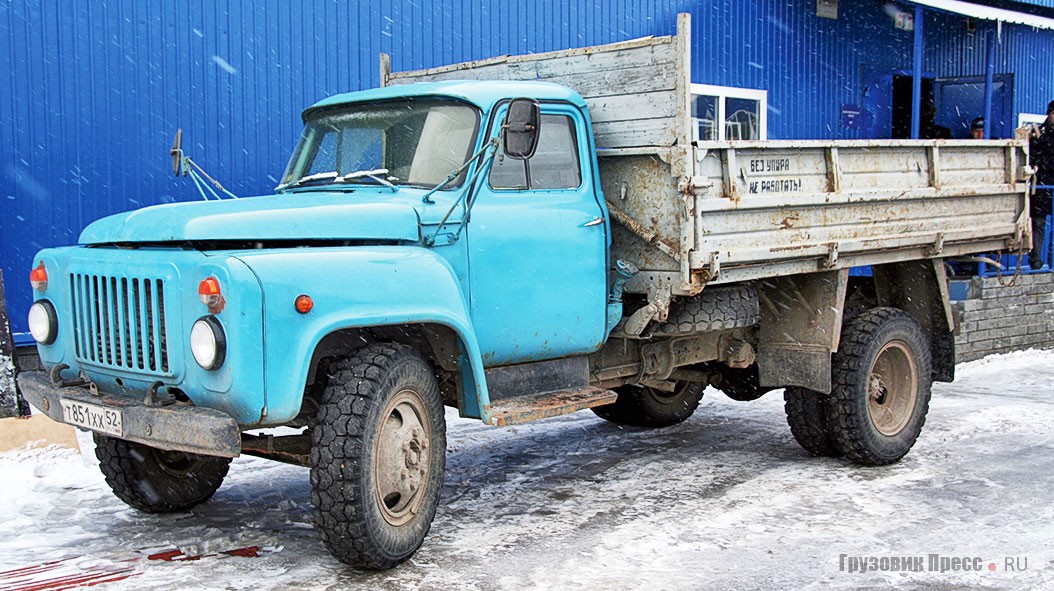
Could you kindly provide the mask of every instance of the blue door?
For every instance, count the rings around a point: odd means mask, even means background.
[[[893,109],[893,73],[886,71],[878,71],[866,66],[863,72],[864,95],[861,105],[861,137],[865,139],[887,139],[891,137],[892,131]]]
[[[598,198],[585,123],[580,112],[573,105],[543,104],[539,146],[534,156],[525,162],[497,156],[487,178],[478,179],[479,186],[467,232],[468,238],[471,310],[474,327],[486,366],[555,358],[597,350],[605,338],[607,226]],[[503,110],[498,111],[497,122],[505,116]]]

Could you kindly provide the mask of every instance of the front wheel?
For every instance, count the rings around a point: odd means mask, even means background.
[[[312,431],[311,469],[312,499],[315,509],[316,525],[325,544],[337,559],[353,566],[386,570],[408,559],[421,545],[428,532],[438,504],[445,463],[445,420],[441,395],[431,366],[414,348],[396,344],[373,344],[360,349],[352,358],[336,362],[331,369]]]
[[[667,427],[682,422],[691,416],[698,406],[705,390],[705,384],[694,382],[678,382],[673,392],[668,392],[647,386],[627,385],[613,389],[619,395],[615,403],[592,408],[593,412],[602,419],[619,424],[634,426],[656,428]]]
[[[162,450],[142,444],[109,437],[95,433],[96,455],[100,462],[100,469],[114,494],[128,505],[147,513],[169,513],[187,510],[208,500],[220,486],[227,473],[231,459],[180,452]]]
[[[895,308],[875,308],[856,316],[844,328],[839,350],[832,358],[832,391],[827,400],[827,422],[832,441],[848,458],[865,465],[884,465],[898,461],[911,449],[920,433],[928,411],[932,378],[929,341],[925,332],[909,314]]]

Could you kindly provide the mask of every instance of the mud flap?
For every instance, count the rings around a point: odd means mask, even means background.
[[[17,365],[14,342],[9,325],[3,281],[3,274],[0,270],[0,418],[28,416],[30,412],[29,406],[19,394],[16,381]]]
[[[848,285],[848,268],[834,271],[769,278],[759,282],[760,317],[759,330],[758,363],[760,386],[770,388],[797,386],[825,394],[831,392],[831,353],[838,349],[844,304]]]

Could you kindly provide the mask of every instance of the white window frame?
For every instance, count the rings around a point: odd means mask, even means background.
[[[1028,127],[1034,124],[1038,126],[1043,124],[1047,117],[1041,114],[1023,113],[1019,113],[1018,118],[1018,128],[1024,127]]]
[[[717,107],[718,135],[717,141],[727,141],[726,126],[726,102],[728,98],[753,100],[759,102],[759,115],[758,128],[760,140],[767,140],[767,114],[768,110],[767,97],[767,90],[753,89],[693,83],[690,87],[693,103],[697,96],[711,96],[716,98]],[[693,139],[697,141],[714,141],[712,140],[700,140],[698,136],[699,118],[693,118]]]

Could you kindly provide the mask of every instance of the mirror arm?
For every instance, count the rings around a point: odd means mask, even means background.
[[[446,186],[455,179],[476,160],[481,157],[486,150],[492,147],[497,147],[498,138],[494,137],[479,150],[465,161],[462,165],[455,169],[439,184],[427,192],[422,198],[422,202],[428,204],[433,204],[436,202],[430,198],[431,196]]]
[[[199,165],[186,155],[182,147],[182,128],[176,131],[174,142],[169,153],[173,163],[173,171],[176,176],[190,177],[203,199],[207,201],[210,197],[205,193],[206,188],[216,200],[222,199],[216,189],[231,198],[238,199],[237,195],[228,190],[218,181],[212,177]],[[210,187],[210,183],[215,189]]]
[[[446,224],[453,212],[462,201],[465,195],[471,195],[476,181],[480,177],[484,170],[489,168],[486,164],[493,161],[500,139],[496,136],[489,141],[460,167],[451,173],[445,181],[427,193],[423,198],[425,203],[435,203],[430,199],[430,195],[441,189],[455,178],[474,161],[480,158],[481,164],[470,178],[465,182],[469,189],[452,204],[440,222],[436,230],[429,236],[424,236],[422,240],[425,246],[434,246],[436,238]],[[465,220],[467,220],[468,212],[474,202],[474,198],[467,201]],[[459,239],[463,223],[455,235],[455,241]],[[486,157],[485,152],[490,149],[494,150]]]

